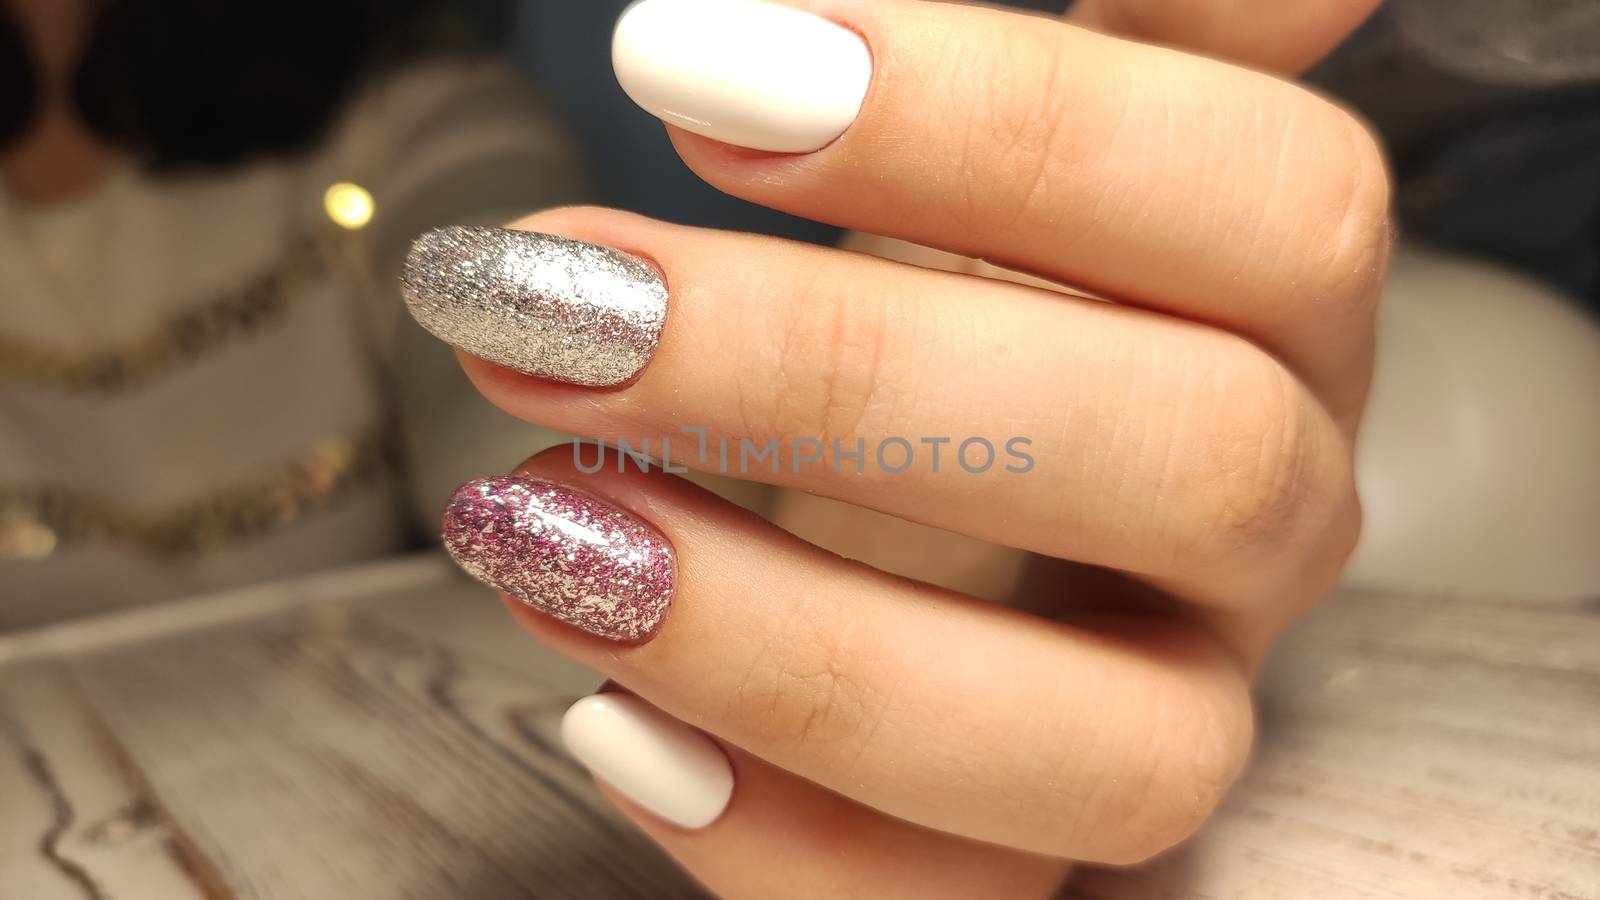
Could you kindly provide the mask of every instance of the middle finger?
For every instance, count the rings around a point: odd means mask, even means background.
[[[528,251],[545,239],[496,230],[448,229],[422,238],[410,264],[409,301],[423,323],[457,346],[545,378],[469,359],[466,367],[488,398],[519,417],[566,431],[619,442],[671,463],[814,492],[1008,546],[1144,574],[1206,601],[1261,597],[1293,578],[1331,522],[1349,514],[1337,427],[1297,380],[1269,355],[1237,335],[1150,312],[772,239],[685,228],[609,211],[584,209],[541,214],[519,224],[635,252],[655,261],[671,290],[649,365],[618,389],[598,391],[554,383],[622,345],[636,349],[641,335],[592,323],[594,294],[613,284],[614,273],[585,274],[582,262]]]

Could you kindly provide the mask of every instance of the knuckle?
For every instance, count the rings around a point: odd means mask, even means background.
[[[1032,786],[1023,816],[1038,823],[1039,851],[1067,858],[1121,865],[1141,862],[1189,838],[1211,817],[1247,765],[1256,728],[1249,684],[1232,650],[1190,626],[1131,625],[1153,664],[1121,670],[1120,677],[1107,680],[1090,716],[1083,707],[1046,724],[1049,738],[1030,744],[1049,749],[1022,772],[1019,782]]]
[[[1219,379],[1214,394],[1203,401],[1174,438],[1186,462],[1175,467],[1174,495],[1188,499],[1186,513],[1176,521],[1180,532],[1174,541],[1181,569],[1235,562],[1242,556],[1273,552],[1297,535],[1301,518],[1316,495],[1318,441],[1312,407],[1295,378],[1264,353],[1256,353],[1256,364],[1244,364],[1232,378]]]
[[[774,318],[772,347],[776,348],[763,391],[740,391],[741,416],[746,429],[764,439],[799,435],[816,438],[827,444],[832,438],[853,436],[878,402],[880,377],[890,330],[885,305],[875,299],[863,300],[829,276],[816,275],[794,293],[784,312]]]
[[[1356,116],[1333,104],[1324,101],[1318,127],[1314,129],[1319,172],[1315,182],[1324,194],[1314,206],[1323,211],[1319,219],[1324,252],[1311,255],[1318,268],[1305,283],[1312,289],[1307,301],[1319,304],[1332,314],[1370,315],[1375,306],[1393,240],[1390,179],[1385,154],[1376,137]]]
[[[1068,127],[1072,86],[1060,43],[1046,39],[1048,32],[1012,30],[1002,34],[998,49],[969,57],[951,69],[964,103],[978,102],[965,122],[960,142],[960,189],[971,226],[990,228],[997,222],[1055,228],[1063,210],[1050,200],[1073,155]],[[972,85],[986,85],[986,90],[973,91]],[[1010,173],[999,179],[997,172]]]
[[[744,732],[764,746],[820,754],[858,755],[873,732],[881,706],[865,674],[871,661],[859,658],[842,628],[848,627],[837,615],[818,622],[819,613],[807,603],[808,609],[798,609],[783,626],[773,632],[762,648],[749,662],[737,687],[730,695],[730,721],[737,722]]]
[[[1146,756],[1132,763],[1133,771],[1123,790],[1112,792],[1103,812],[1095,818],[1117,835],[1102,855],[1112,864],[1137,864],[1189,839],[1209,820],[1248,762],[1253,726],[1249,703],[1242,690],[1225,700],[1173,678],[1158,694],[1152,707],[1152,733]]]

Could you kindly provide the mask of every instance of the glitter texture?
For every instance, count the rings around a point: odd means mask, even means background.
[[[649,263],[616,250],[546,234],[497,228],[447,227],[427,233],[414,243],[404,268],[402,289],[411,314],[435,336],[482,359],[531,375],[582,386],[607,387],[629,382],[647,365],[658,345],[666,316],[667,290],[661,274]]]
[[[664,536],[643,521],[587,493],[545,481],[510,476],[473,480],[457,490],[444,513],[442,530],[445,547],[460,566],[472,576],[556,618],[604,638],[633,643],[648,641],[664,622],[675,589],[676,563],[673,549]]]

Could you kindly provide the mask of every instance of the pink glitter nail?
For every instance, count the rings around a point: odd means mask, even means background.
[[[454,560],[473,577],[577,628],[613,640],[639,644],[653,637],[666,617],[675,590],[676,562],[672,546],[660,532],[634,516],[587,493],[542,480],[507,476],[471,481],[457,490],[443,515],[443,542]]]

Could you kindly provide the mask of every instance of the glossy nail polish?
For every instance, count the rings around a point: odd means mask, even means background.
[[[405,264],[401,288],[409,310],[421,325],[439,338],[475,356],[530,375],[581,386],[608,387],[630,382],[648,363],[657,349],[666,317],[667,289],[662,276],[648,261],[605,247],[545,234],[497,228],[457,226],[430,231],[415,242]]]
[[[602,638],[629,643],[645,642],[655,635],[668,613],[675,589],[676,561],[672,547],[660,532],[632,515],[588,493],[542,480],[507,476],[471,481],[457,490],[446,508],[442,528],[444,546],[457,563],[472,576],[551,616]]]
[[[575,703],[564,716],[561,729],[563,740],[573,755],[597,777],[635,803],[666,821],[687,829],[699,829],[714,823],[725,810],[732,796],[733,776],[729,760],[707,736],[629,694],[594,694]]]
[[[674,126],[729,144],[769,152],[806,153],[826,147],[846,131],[859,113],[873,76],[871,53],[859,35],[831,21],[806,12],[762,0],[639,0],[621,15],[613,38],[613,66],[620,85],[639,106]]]

